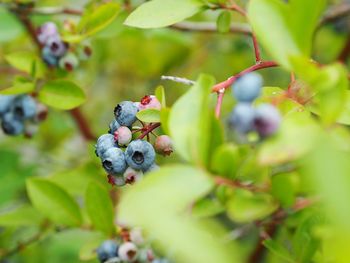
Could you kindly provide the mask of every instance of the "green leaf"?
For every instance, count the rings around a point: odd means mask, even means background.
[[[39,57],[34,54],[30,52],[24,51],[19,51],[21,52],[17,52],[6,55],[5,58],[8,63],[15,68],[29,74],[32,74],[33,66],[34,63],[36,65],[35,76],[39,78],[44,76],[46,70],[46,66],[45,65]]]
[[[170,108],[162,108],[160,112],[161,125],[162,129],[166,134],[170,134],[169,127],[169,121],[168,123],[170,112],[171,112]]]
[[[169,124],[170,134],[173,140],[176,152],[185,160],[205,167],[208,163],[209,152],[211,141],[211,136],[217,136],[211,133],[212,121],[212,110],[210,102],[210,96],[211,88],[214,84],[214,80],[212,77],[205,75],[201,75],[195,85],[173,105],[169,118]]]
[[[219,227],[215,225],[203,222],[194,218],[187,213],[184,213],[188,206],[208,193],[214,185],[209,176],[202,170],[190,166],[178,165],[173,166],[166,166],[157,171],[150,174],[137,184],[131,188],[127,189],[121,199],[119,206],[119,219],[123,222],[127,222],[131,225],[140,227],[152,235],[164,252],[171,248],[173,252],[172,256],[176,262],[213,262],[228,263],[243,262],[237,259],[239,255],[234,247],[219,241],[219,237],[221,232]]]
[[[294,204],[296,196],[296,187],[298,182],[298,178],[296,174],[294,173],[286,173],[284,174],[280,174],[273,176],[272,181],[272,185],[271,193],[281,204],[281,206],[285,208],[290,207]]]
[[[139,120],[148,123],[156,123],[160,122],[160,110],[154,109],[146,109],[138,112],[136,116]]]
[[[337,122],[342,124],[349,125],[350,125],[350,92],[348,89],[346,92],[345,100],[345,104],[344,108],[342,112],[337,120]]]
[[[15,16],[15,15],[10,12],[4,8],[0,7],[0,42],[7,42],[13,40],[23,33],[24,33],[24,29],[22,25]]]
[[[166,102],[165,91],[163,86],[158,86],[155,91],[155,95],[161,104],[163,109],[164,108],[166,107]]]
[[[45,104],[52,107],[60,109],[67,110],[72,109],[79,106],[85,101],[86,97],[82,89],[74,83],[70,81],[66,80],[54,80],[46,83],[42,88],[39,93],[39,100]]]
[[[154,28],[165,27],[174,24],[192,16],[201,11],[204,4],[202,1],[198,0],[152,0],[141,5],[133,12],[129,16],[126,20],[124,24],[129,26],[143,28]]]
[[[290,57],[299,55],[310,56],[311,52],[313,33],[317,25],[319,17],[325,6],[325,0],[303,1],[305,0],[290,0],[288,4],[280,0],[250,0],[248,8],[248,16],[254,31],[261,43],[277,62],[288,69],[292,69],[290,62]],[[267,29],[270,34],[265,34]]]
[[[35,84],[30,80],[24,77],[17,77],[13,82],[13,83],[12,87],[5,89],[0,91],[0,94],[7,95],[12,95],[29,93],[33,92],[35,89]]]
[[[79,207],[72,197],[63,189],[55,184],[44,179],[35,178],[27,180],[27,191],[30,199],[35,208],[37,209],[51,220],[57,224],[61,225],[76,226],[80,226],[82,219]]]
[[[272,239],[267,239],[263,241],[263,245],[271,252],[280,258],[281,260],[292,263],[296,263],[298,261],[295,261],[289,251],[283,246]]]
[[[226,33],[230,31],[231,19],[231,12],[226,10],[222,12],[221,13],[218,18],[216,24],[217,22],[217,28],[220,33]]]
[[[87,211],[93,225],[96,229],[101,231],[107,234],[108,236],[113,234],[115,232],[114,221],[114,212],[113,205],[111,201],[110,197],[106,189],[97,183],[92,181],[88,186],[86,191],[85,198],[85,202]]]
[[[196,202],[192,208],[192,213],[195,217],[202,218],[211,217],[221,213],[225,211],[225,207],[216,199],[212,199],[206,198]]]
[[[239,163],[240,159],[240,155],[239,150],[237,146],[232,144],[225,144],[215,150],[217,151],[215,151],[211,161],[211,170],[215,173],[230,178],[235,178]]]
[[[8,227],[11,226],[15,226],[17,227],[22,226],[26,226],[39,225],[43,222],[43,218],[41,214],[39,214],[32,206],[26,205],[22,205],[24,206],[19,207],[12,211],[0,214],[0,226]]]
[[[227,210],[229,217],[235,221],[240,223],[249,222],[257,220],[262,219],[272,213],[276,210],[278,206],[270,195],[262,193],[254,193],[244,190],[238,189],[234,194],[232,198],[228,201],[227,206],[228,206]]]

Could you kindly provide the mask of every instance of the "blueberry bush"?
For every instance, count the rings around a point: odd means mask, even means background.
[[[0,8],[0,262],[50,262],[214,263],[281,263],[350,263],[350,131],[349,59],[350,55],[350,2],[346,0],[78,0],[1,0]]]

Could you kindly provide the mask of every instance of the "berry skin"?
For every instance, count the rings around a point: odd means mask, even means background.
[[[161,135],[156,138],[154,145],[156,152],[165,156],[168,155],[170,155],[173,151],[172,141],[170,137],[166,135]]]
[[[23,133],[24,131],[24,125],[22,121],[16,118],[13,112],[7,112],[7,113],[3,115],[2,124],[1,122],[2,129],[6,135],[18,135]]]
[[[68,52],[70,53],[65,54],[62,58],[60,58],[59,62],[59,66],[60,68],[70,72],[77,68],[79,64],[79,60],[78,59],[74,53]]]
[[[114,175],[123,174],[127,168],[126,165],[124,152],[120,149],[115,147],[113,147],[104,152],[101,158],[102,162],[102,164],[107,173]]]
[[[110,259],[118,256],[118,246],[116,242],[112,240],[108,240],[106,241],[105,241],[98,247],[96,251],[98,256],[98,258],[101,263],[106,262]]]
[[[141,171],[136,170],[130,167],[128,167],[124,173],[123,176],[124,180],[126,184],[132,184],[136,182],[141,180],[143,176],[143,172]]]
[[[52,53],[49,47],[47,46],[45,46],[42,50],[42,58],[47,65],[50,66],[57,66],[58,64],[58,58],[52,54]]]
[[[253,130],[254,130],[254,126],[255,110],[252,106],[251,104],[245,103],[238,103],[231,114],[229,118],[229,124],[230,128],[234,128],[237,132],[242,134],[247,133]]]
[[[273,105],[269,104],[262,104],[257,107],[254,121],[254,125],[257,131],[261,137],[266,137],[275,134],[279,127],[281,122],[281,116],[278,110]]]
[[[121,125],[119,124],[117,120],[113,120],[110,124],[109,127],[109,131],[107,132],[111,134],[115,135],[114,134]]]
[[[56,57],[60,57],[64,55],[65,54],[67,49],[66,45],[61,39],[59,36],[53,36],[48,39],[46,45],[49,49],[52,55]]]
[[[11,95],[0,95],[0,116],[4,115],[10,108],[15,98],[15,96]]]
[[[138,254],[138,250],[135,244],[131,242],[126,242],[119,246],[118,253],[119,258],[123,261],[132,262],[136,260]]]
[[[135,140],[130,143],[127,148],[125,152],[126,160],[128,165],[134,169],[139,170],[145,171],[149,169],[151,167],[155,160],[155,153],[154,149],[152,145],[146,141],[142,140]]]
[[[109,149],[115,147],[117,147],[116,143],[114,139],[114,136],[110,134],[105,134],[99,137],[95,146],[96,150],[95,151],[97,156],[100,157]]]
[[[136,105],[133,102],[129,101],[123,101],[116,106],[114,110],[114,114],[116,119],[121,126],[125,126],[129,127],[137,120],[136,115],[138,111],[138,109]]]
[[[157,98],[153,95],[146,95],[146,96],[142,98],[138,106],[140,110],[151,109],[155,109],[160,110],[161,108],[161,104]]]
[[[261,90],[263,84],[263,80],[261,76],[258,74],[253,72],[239,78],[233,85],[233,93],[236,99],[240,102],[251,102],[260,96]]]
[[[50,37],[53,37],[58,36],[58,32],[56,24],[52,22],[47,22],[38,28],[37,37],[37,38],[40,43],[45,45]]]
[[[131,130],[127,127],[126,126],[122,126],[118,128],[116,132],[115,130],[114,137],[114,139],[117,141],[120,146],[125,146],[129,144],[132,138],[132,134]]]
[[[36,102],[31,96],[27,95],[21,95],[23,96],[18,96],[14,101],[12,106],[11,109],[13,111],[14,117],[19,119],[21,120],[30,119],[35,117],[37,112],[37,104]]]

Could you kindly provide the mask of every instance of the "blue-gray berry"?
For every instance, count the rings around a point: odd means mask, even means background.
[[[2,117],[2,122],[1,124],[3,132],[8,135],[18,135],[23,133],[24,131],[24,123],[20,119],[16,118],[12,111],[5,113]]]
[[[257,73],[253,72],[239,78],[233,85],[232,87],[233,89],[233,93],[236,99],[240,102],[251,102],[260,96],[261,90],[263,84],[263,80],[261,76]]]
[[[108,174],[115,175],[120,175],[124,173],[127,167],[124,153],[121,149],[114,147],[113,148],[109,148],[106,152],[105,151],[101,157],[103,167],[106,171]]]
[[[58,58],[52,54],[52,53],[49,47],[47,46],[45,46],[42,50],[42,58],[47,65],[50,66],[57,66],[58,64]]]
[[[114,110],[114,114],[116,119],[121,126],[125,126],[129,127],[137,120],[136,115],[138,111],[138,108],[133,102],[129,101],[123,101],[116,106]]]
[[[105,241],[98,247],[96,251],[98,256],[99,261],[102,263],[107,261],[110,259],[118,256],[118,247],[117,243],[113,240],[108,240],[106,241]]]
[[[61,39],[58,35],[56,36],[50,37],[47,41],[46,45],[49,49],[52,55],[57,57],[61,57],[66,53],[67,49],[66,45]]]
[[[15,98],[15,96],[11,95],[0,95],[0,116],[1,116],[7,112],[10,108]]]
[[[281,116],[277,108],[270,104],[260,104],[256,109],[255,117],[254,121],[254,125],[256,129],[260,136],[265,137],[273,135],[278,129],[280,125],[281,121]]]
[[[254,126],[255,110],[250,103],[238,103],[233,110],[229,118],[229,127],[235,129],[237,132],[242,134],[247,133],[253,130],[254,130]]]
[[[132,168],[138,170],[146,171],[151,167],[155,160],[155,151],[152,145],[146,141],[142,140],[135,140],[130,143],[127,148],[125,152],[126,160],[127,164]]]
[[[110,124],[109,127],[109,131],[108,131],[109,133],[114,135],[114,134],[121,125],[119,124],[117,120],[113,120]]]
[[[100,157],[109,149],[115,147],[117,147],[114,137],[112,134],[105,134],[99,137],[95,146],[95,151],[96,155]]]
[[[37,112],[37,104],[36,102],[31,96],[27,95],[21,95],[23,96],[18,96],[14,101],[12,106],[11,109],[13,111],[14,117],[19,119],[22,120],[30,119],[35,117]]]

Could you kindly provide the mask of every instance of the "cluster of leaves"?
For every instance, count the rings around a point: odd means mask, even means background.
[[[258,232],[265,232],[263,244],[269,251],[266,262],[349,262],[350,213],[346,206],[350,191],[349,173],[350,137],[347,127],[350,123],[350,99],[348,87],[348,71],[345,65],[338,63],[324,65],[311,59],[315,35],[321,17],[328,6],[325,0],[306,1],[302,0],[250,0],[247,6],[247,14],[253,31],[265,52],[264,56],[271,58],[285,71],[296,76],[298,80],[292,80],[287,90],[282,87],[264,87],[262,96],[258,102],[269,102],[275,104],[283,114],[283,122],[279,132],[275,137],[258,144],[255,138],[250,138],[248,145],[241,145],[232,140],[231,131],[225,130],[224,120],[217,120],[214,115],[215,95],[211,91],[216,81],[211,75],[201,74],[193,85],[170,107],[164,107],[160,110],[147,110],[139,112],[138,119],[147,122],[160,122],[164,132],[172,137],[176,154],[173,165],[165,165],[158,171],[152,173],[139,183],[123,190],[116,215],[110,194],[115,195],[106,184],[97,167],[92,164],[67,172],[41,178],[29,178],[26,183],[27,193],[31,204],[0,215],[0,225],[5,227],[34,226],[40,233],[37,239],[43,238],[50,233],[66,229],[84,231],[84,243],[80,248],[80,259],[87,260],[95,258],[94,250],[102,240],[118,234],[117,222],[143,228],[154,240],[159,249],[177,262],[241,262],[251,260],[261,242]],[[81,89],[68,79],[60,79],[59,72],[54,73],[53,80],[45,79],[48,74],[39,57],[23,53],[7,54],[7,62],[28,75],[14,80],[13,87],[0,92],[4,94],[13,94],[37,92],[40,101],[50,106],[69,110],[84,102],[85,96]],[[217,25],[219,32],[227,32],[231,29],[232,10],[231,1],[177,0],[152,0],[142,4],[127,17],[124,25],[146,29],[171,26],[195,15],[199,17],[208,10],[219,10]],[[114,4],[106,4],[97,8],[92,4],[82,17],[75,34],[66,35],[64,39],[68,42],[82,41],[112,22],[120,9]],[[164,88],[158,88],[156,94],[165,103]]]

